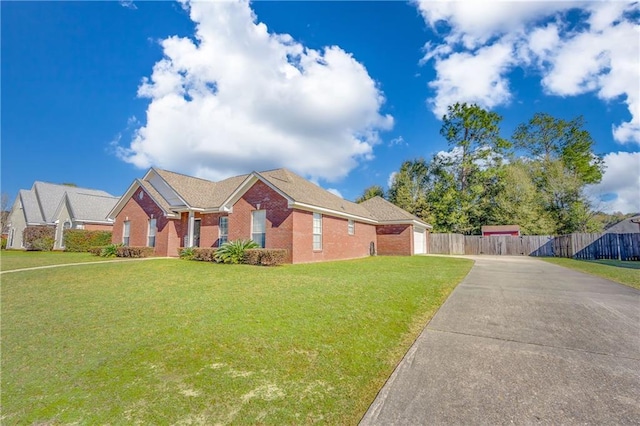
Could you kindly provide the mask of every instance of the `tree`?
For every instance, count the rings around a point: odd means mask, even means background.
[[[363,195],[357,198],[355,202],[357,203],[361,203],[369,199],[373,198],[377,196],[384,198],[385,194],[384,193],[384,189],[379,185],[372,185],[364,190]]]
[[[546,113],[537,113],[526,123],[520,124],[516,129],[512,138],[515,147],[523,150],[531,157],[542,161],[545,165],[557,160],[561,161],[565,168],[578,178],[584,184],[595,184],[601,181],[604,170],[604,163],[602,157],[593,153],[594,142],[589,132],[583,129],[584,119],[580,116],[568,121],[561,119],[557,119]]]
[[[7,193],[3,192],[0,196],[0,232],[5,232],[5,229],[8,224],[8,219],[10,212],[10,199]]]
[[[428,184],[429,172],[428,164],[424,159],[420,158],[412,161],[405,161],[401,166],[399,171],[394,175],[392,183],[389,189],[389,201],[426,221],[429,216],[425,196]]]

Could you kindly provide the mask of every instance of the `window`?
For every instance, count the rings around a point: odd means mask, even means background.
[[[148,247],[155,247],[156,239],[157,224],[157,220],[155,218],[151,218],[149,221],[148,226]]]
[[[313,213],[313,250],[318,251],[322,250],[322,215],[319,213]]]
[[[14,241],[15,228],[11,228],[10,232],[9,243],[9,247],[13,247]]]
[[[125,246],[129,246],[130,238],[130,221],[124,221],[123,226],[123,243]]]
[[[252,212],[252,240],[256,242],[261,248],[265,248],[265,241],[266,219],[266,210],[257,210]]]
[[[355,233],[355,224],[354,220],[348,220],[348,234],[350,235],[354,235]]]
[[[224,216],[226,217],[220,217],[219,222],[219,242],[218,246],[222,245],[228,241],[228,217]]]

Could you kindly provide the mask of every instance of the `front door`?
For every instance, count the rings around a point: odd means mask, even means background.
[[[194,224],[193,246],[194,247],[199,247],[200,245],[200,239],[201,223],[201,219],[195,219]]]

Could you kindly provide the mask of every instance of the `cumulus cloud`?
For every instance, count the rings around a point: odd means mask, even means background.
[[[144,79],[138,91],[139,96],[150,100],[146,114],[146,123],[138,128],[129,146],[120,148],[120,157],[142,169],[153,165],[212,179],[218,179],[252,170],[286,167],[311,178],[334,181],[343,177],[359,163],[372,158],[372,147],[380,142],[379,132],[393,128],[393,117],[381,113],[384,96],[363,65],[338,46],[329,46],[319,50],[310,49],[292,39],[289,35],[270,32],[265,24],[258,22],[247,1],[234,2],[188,2],[184,4],[197,28],[193,38],[169,37],[161,42],[165,57],[154,65],[151,76]]]
[[[594,208],[609,213],[617,212],[628,213],[633,213],[640,212],[640,152],[612,152],[603,157],[607,168],[600,184],[590,186],[587,191],[590,195],[593,201]]]
[[[639,3],[619,1],[610,2],[528,1],[501,2],[437,1],[420,0],[416,3],[425,21],[441,38],[441,43],[426,43],[422,63],[433,60],[437,78],[428,85],[435,91],[428,102],[436,116],[440,117],[449,105],[457,101],[477,103],[487,108],[507,104],[513,99],[508,83],[509,74],[518,66],[541,74],[541,84],[547,95],[570,96],[592,92],[605,101],[626,103],[631,116],[630,120],[612,125],[613,138],[620,143],[634,142],[640,144],[640,80],[637,75],[640,64],[640,27],[638,23]],[[568,11],[580,12],[568,17]]]

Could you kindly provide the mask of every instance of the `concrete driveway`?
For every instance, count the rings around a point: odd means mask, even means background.
[[[531,257],[472,257],[477,261],[471,272],[454,291],[413,345],[361,421],[361,425],[491,424],[640,424],[640,291],[602,279],[570,270]]]

